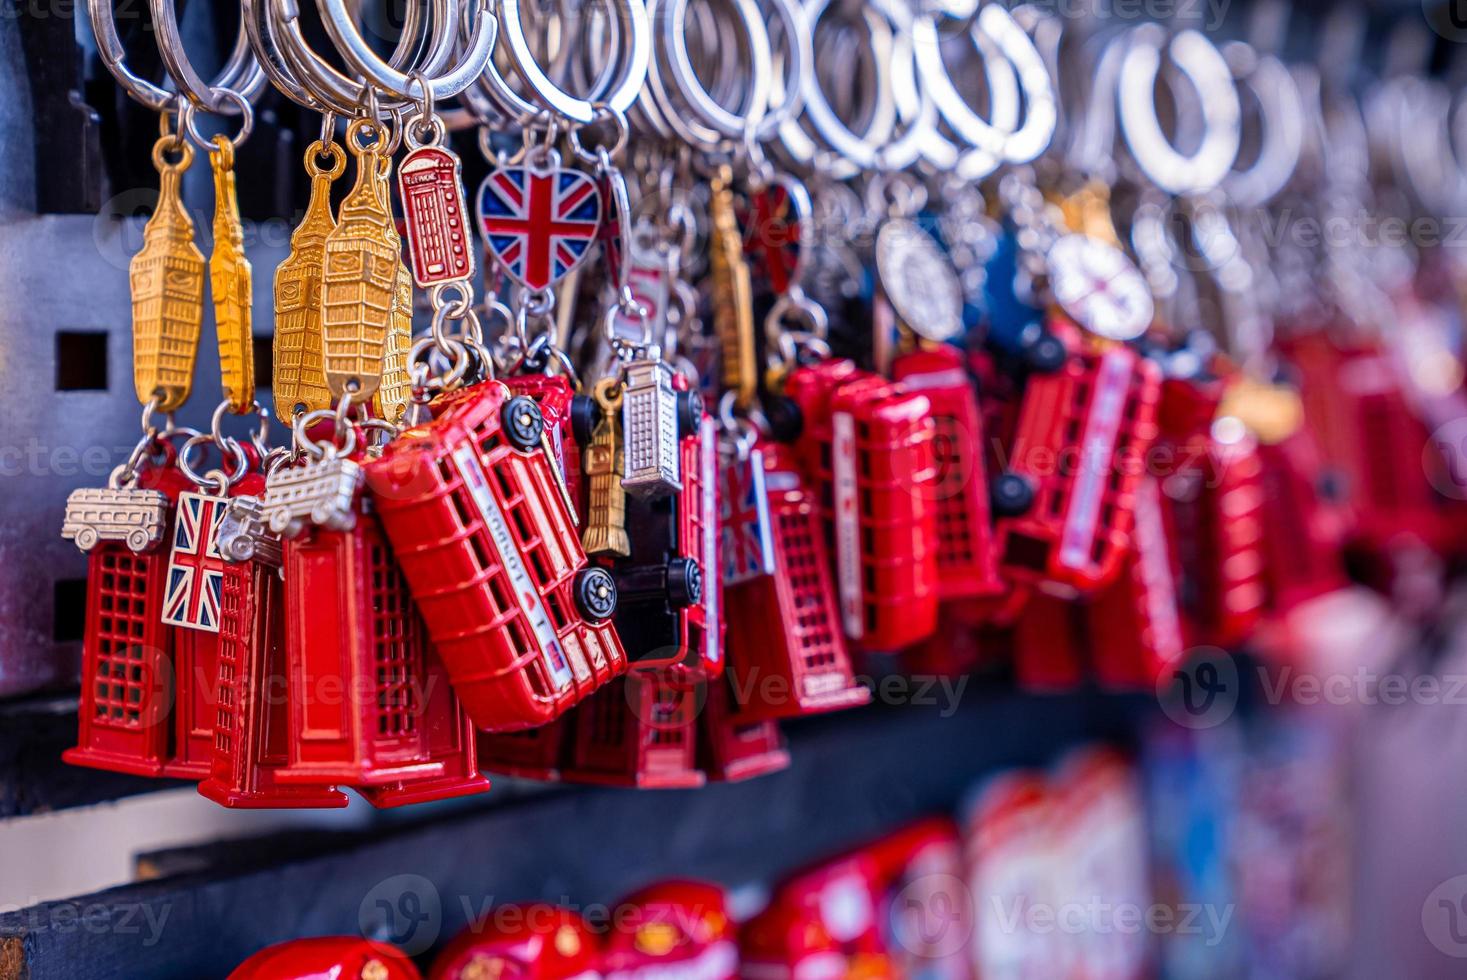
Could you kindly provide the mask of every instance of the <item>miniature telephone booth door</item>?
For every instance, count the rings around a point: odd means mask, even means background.
[[[172,514],[178,495],[193,486],[172,464],[143,471],[138,488],[164,493],[168,503],[167,521],[157,542],[137,553],[124,541],[98,540],[89,551],[78,746],[64,752],[63,759],[72,764],[146,776],[160,776],[172,753],[171,720],[175,687],[172,653],[173,631],[161,622],[169,557],[166,544],[171,538]]]

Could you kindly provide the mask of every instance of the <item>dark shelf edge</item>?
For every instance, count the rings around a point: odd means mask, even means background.
[[[123,976],[198,980],[223,974],[264,945],[298,936],[358,932],[407,890],[441,910],[430,927],[441,942],[463,926],[471,914],[496,902],[535,898],[605,903],[638,884],[666,875],[695,875],[735,885],[764,881],[799,863],[862,841],[908,819],[953,808],[980,777],[1006,767],[1047,764],[1065,749],[1097,738],[1124,744],[1152,717],[1151,698],[1086,696],[1044,698],[974,694],[950,717],[913,707],[858,711],[791,726],[793,766],[782,774],[749,783],[667,793],[577,788],[528,795],[508,802],[364,832],[313,835],[294,846],[221,842],[212,861],[206,851],[192,855],[193,872],[0,916],[0,947],[23,951],[19,969],[0,980],[93,980]]]

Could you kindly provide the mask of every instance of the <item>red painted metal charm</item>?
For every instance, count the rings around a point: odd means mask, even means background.
[[[673,669],[653,670],[633,669],[595,693],[566,717],[572,733],[567,761],[560,774],[563,781],[653,789],[696,788],[706,781],[695,765],[697,719],[701,706],[697,691],[675,682]]]
[[[725,590],[725,617],[738,626],[727,633],[729,671],[738,699],[738,715],[754,720],[780,718],[840,709],[869,703],[870,692],[854,682],[847,647],[841,631],[819,512],[795,462],[792,448],[769,442],[754,450],[752,465],[761,467],[771,528],[772,574],[761,574]]]
[[[1274,615],[1285,615],[1304,603],[1344,587],[1348,582],[1342,559],[1343,547],[1351,528],[1351,515],[1342,498],[1343,489],[1328,470],[1312,430],[1307,425],[1277,443],[1260,445],[1262,500],[1262,551],[1268,610]]]
[[[355,522],[348,531],[315,526],[284,542],[287,684],[290,692],[289,731],[290,764],[277,775],[279,782],[344,785],[356,787],[392,786],[409,779],[444,777],[444,761],[432,758],[422,702],[428,643],[404,580],[374,516],[362,510],[359,497]]]
[[[622,899],[613,909],[613,921],[619,925],[606,938],[603,956],[603,973],[606,980],[646,980],[674,976],[688,980],[734,980],[739,974],[738,952],[735,940],[736,929],[727,911],[724,891],[716,885],[694,881],[667,881],[652,885]]]
[[[421,980],[421,975],[410,959],[391,945],[353,936],[300,939],[272,946],[253,955],[229,974],[228,980],[322,980],[328,978],[343,980]]]
[[[908,393],[875,375],[836,363],[797,369],[786,379],[785,394],[798,406],[804,423],[798,446],[806,472],[817,488],[835,566],[841,618],[846,636],[869,649],[896,650],[932,635],[937,622],[937,509],[930,490],[935,471],[930,403],[921,395]]]
[[[217,545],[219,525],[232,498],[256,498],[265,491],[265,477],[253,471],[229,488],[228,497],[191,493],[181,495],[169,571],[171,588],[165,599],[165,619],[173,599],[185,613],[185,619],[201,625],[184,625],[176,621],[170,628],[173,634],[175,700],[174,711],[175,740],[173,754],[163,773],[172,778],[202,780],[210,775],[213,763],[217,691],[221,637],[219,631],[219,603],[227,564]],[[213,630],[204,624],[213,621]]]
[[[78,745],[63,754],[71,764],[147,776],[160,776],[172,756],[172,709],[174,701],[173,630],[161,623],[169,553],[160,544],[169,539],[178,495],[194,487],[174,463],[172,448],[166,447],[167,462],[141,471],[136,490],[111,491],[105,503],[99,499],[77,514],[78,496],[68,503],[68,524],[77,516],[75,538],[88,552],[87,605],[81,671]],[[148,534],[132,539],[109,535],[101,523],[112,525],[121,511],[115,504],[134,502],[137,513],[158,525]],[[129,527],[142,525],[130,518]]]
[[[454,402],[436,418],[395,441],[365,469],[375,505],[457,694],[477,727],[490,731],[511,731],[547,724],[627,668],[622,646],[609,619],[616,607],[615,583],[603,569],[588,568],[553,462],[542,452],[543,414],[531,398],[513,395],[501,382],[487,382]]]
[[[488,913],[487,920],[463,931],[438,954],[429,973],[430,980],[599,980],[600,940],[581,917],[569,909],[538,903],[497,906]]]
[[[469,230],[467,210],[461,176],[461,162],[457,155],[440,145],[425,145],[411,151],[404,159],[398,172],[410,266],[417,286],[425,289],[444,283],[470,279],[475,271],[475,262]]]
[[[243,549],[250,555],[226,565],[223,582],[213,750],[210,773],[199,785],[200,794],[229,808],[331,808],[347,806],[348,798],[331,786],[280,783],[275,776],[289,765],[289,689],[286,676],[284,632],[284,587],[279,572],[282,559],[280,541],[262,535]],[[257,513],[258,501],[250,498],[234,502],[250,515]],[[220,548],[230,557],[231,548],[221,537]]]
[[[892,363],[892,376],[905,389],[925,396],[931,405],[934,426],[933,453],[937,472],[929,487],[937,522],[939,595],[943,601],[993,597],[1005,592],[1006,586],[998,573],[990,510],[990,496],[984,457],[984,424],[973,384],[966,371],[963,356],[956,349],[943,345],[899,356]]]
[[[699,717],[697,758],[699,767],[710,782],[740,782],[789,768],[790,757],[776,720],[749,720],[738,713],[728,678],[706,682],[706,702]]]
[[[547,166],[501,167],[485,178],[478,191],[478,219],[488,250],[499,267],[521,285],[531,290],[546,290],[577,266],[586,256],[597,235],[601,217],[601,196],[595,183],[585,173],[561,168],[555,160]]]
[[[1136,488],[1145,470],[1145,458],[1157,435],[1156,410],[1160,392],[1160,369],[1126,347],[1084,341],[1074,329],[1056,322],[1052,328],[1066,343],[1071,355],[1056,372],[1030,376],[1023,392],[1014,438],[1007,454],[1002,497],[1009,503],[996,522],[1001,570],[1020,583],[1040,585],[1069,594],[1093,592],[1115,580],[1129,551]]]

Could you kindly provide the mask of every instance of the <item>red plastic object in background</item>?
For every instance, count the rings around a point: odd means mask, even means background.
[[[937,512],[931,485],[935,472],[930,402],[868,372],[823,366],[793,370],[785,381],[785,393],[799,408],[804,423],[797,447],[817,494],[833,558],[841,621],[846,636],[868,649],[894,651],[933,634],[937,620]]]
[[[782,922],[815,923],[844,961],[843,976],[894,977],[879,918],[881,902],[878,887],[879,870],[875,858],[864,849],[798,872],[778,885],[768,907],[760,918],[770,917],[775,929],[751,929],[751,935],[772,939],[799,940]],[[801,958],[805,952],[802,943],[782,953],[777,949],[749,950],[756,959],[784,963]]]
[[[508,433],[500,418],[507,405],[520,417],[538,414],[532,401],[516,402],[502,383],[488,382],[454,401],[439,417],[402,435],[366,468],[367,480],[385,528],[463,706],[480,729],[510,732],[549,723],[627,668],[622,648],[610,621],[587,622],[578,591],[593,578],[550,462],[539,447],[540,435],[516,422]]]
[[[120,541],[99,541],[89,553],[77,744],[62,755],[71,764],[145,776],[160,776],[171,756],[174,689],[172,629],[161,622],[173,520],[172,506],[166,531],[157,547],[138,555]],[[193,489],[193,485],[177,467],[170,446],[166,463],[145,469],[139,474],[138,488],[162,491],[175,506],[179,494]]]
[[[1160,393],[1160,369],[1125,346],[1084,341],[1073,327],[1057,322],[1050,329],[1065,342],[1071,354],[1059,371],[1029,376],[1023,392],[1015,434],[1007,455],[1007,473],[1022,477],[1033,491],[1033,504],[1020,516],[1001,517],[995,522],[1001,571],[1020,583],[1036,585],[1071,594],[1093,592],[1115,580],[1130,547],[1135,492],[1145,468],[1147,454],[1157,435],[1156,411]]]
[[[735,980],[739,966],[735,927],[727,911],[725,894],[719,886],[699,881],[674,880],[655,883],[622,899],[614,906],[611,921],[617,925],[608,935],[603,946],[603,975],[606,980],[656,980],[670,976],[695,978],[699,980]]]
[[[973,382],[967,374],[963,355],[952,347],[943,345],[898,356],[892,363],[892,377],[905,389],[928,398],[934,427],[933,447],[936,475],[930,485],[930,495],[936,509],[938,593],[943,602],[962,599],[987,598],[1003,593],[1007,588],[998,573],[994,544],[985,456],[985,429]]]
[[[935,980],[971,980],[973,975],[967,948],[979,912],[965,883],[966,873],[962,841],[956,824],[948,818],[932,818],[904,826],[864,849],[875,863],[879,910],[878,919],[895,974],[902,977],[919,977]]]
[[[404,780],[444,776],[444,763],[431,759],[420,697],[426,670],[427,641],[405,583],[374,517],[359,509],[354,528],[345,532],[314,526],[283,542],[284,558],[290,764],[276,775],[280,782],[345,785],[357,787],[392,785]]]
[[[275,776],[289,765],[289,690],[286,680],[284,629],[284,587],[277,567],[263,561],[253,560],[227,565],[222,589],[220,637],[213,754],[210,775],[198,785],[201,795],[229,808],[345,808],[349,799],[330,785],[294,785],[280,783]]]
[[[742,926],[739,937],[740,975],[745,980],[845,980],[852,976],[848,959],[823,925],[817,911],[803,906],[776,904],[767,907]]]
[[[597,980],[599,976],[599,939],[580,916],[568,909],[541,903],[501,905],[491,910],[486,921],[464,930],[438,954],[428,974],[429,980]]]
[[[1037,592],[1026,605],[1013,630],[1013,653],[1015,681],[1021,690],[1039,692],[1061,692],[1073,690],[1085,682],[1087,662],[1083,646],[1086,627],[1083,614],[1076,602]]]
[[[696,717],[700,708],[695,692],[674,682],[671,669],[657,670],[631,670],[583,702],[566,720],[572,732],[570,752],[560,777],[565,781],[655,789],[694,788],[704,784],[704,775],[695,768]]]
[[[754,508],[761,478],[770,522],[771,571],[725,589],[725,616],[732,627],[727,631],[728,669],[740,699],[738,714],[751,720],[774,719],[841,709],[869,703],[871,693],[854,682],[847,646],[840,627],[820,517],[789,447],[767,442],[755,450],[749,469],[750,487],[730,494],[731,504],[747,510]],[[753,467],[759,467],[763,477],[755,479]]]
[[[359,937],[342,936],[299,939],[272,946],[253,955],[229,973],[228,980],[352,980],[421,980],[421,974],[409,959],[393,946]]]

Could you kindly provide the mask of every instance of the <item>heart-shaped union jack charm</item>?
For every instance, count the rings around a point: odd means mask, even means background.
[[[594,181],[584,173],[554,166],[544,168],[532,167],[503,167],[490,174],[479,187],[477,205],[479,224],[491,256],[507,274],[528,290],[546,290],[576,267],[583,259],[597,236],[602,210],[601,196]]]

